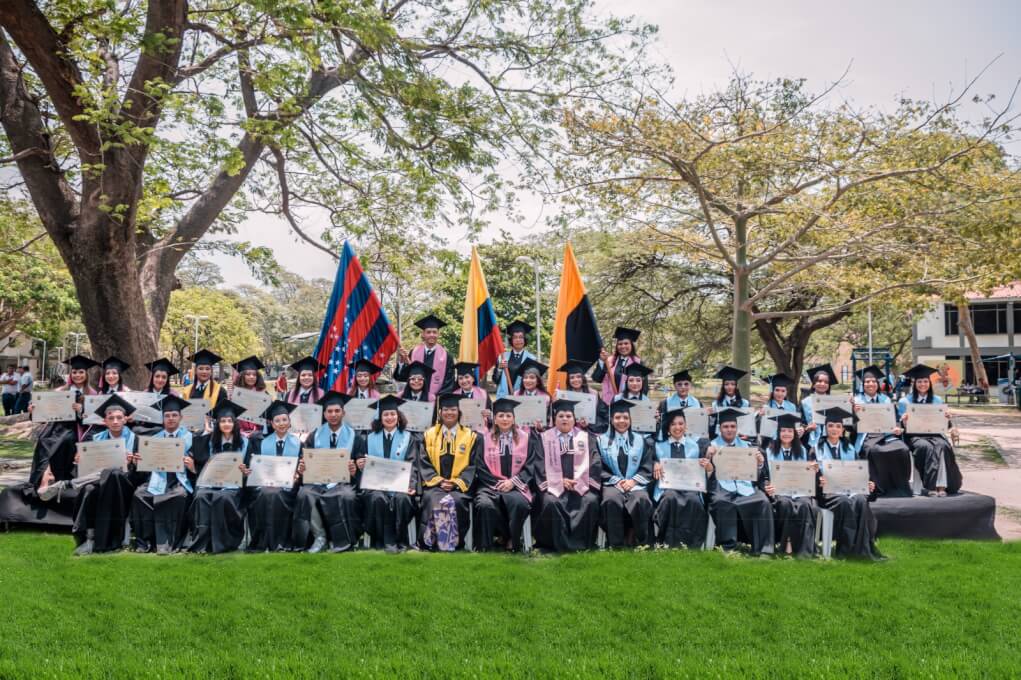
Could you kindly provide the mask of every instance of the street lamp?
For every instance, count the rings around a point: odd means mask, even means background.
[[[75,341],[75,346],[74,353],[76,356],[79,352],[79,347],[80,339],[88,335],[85,333],[73,332],[69,332],[66,336],[73,336]]]
[[[41,362],[40,379],[44,380],[46,379],[47,359],[47,341],[44,339],[32,337],[32,341],[42,343],[42,349],[43,347]]]
[[[194,322],[194,347],[193,356],[198,350],[200,321],[209,319],[209,317],[204,315],[185,315],[185,319],[192,319]]]
[[[527,256],[517,256],[516,262],[530,266],[534,269],[535,279],[535,305],[536,327],[536,350],[537,360],[541,362],[541,312],[540,289],[540,267],[538,262],[532,258]]]

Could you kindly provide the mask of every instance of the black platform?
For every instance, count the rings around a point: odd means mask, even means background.
[[[73,504],[65,500],[59,504],[55,501],[48,503],[41,502],[33,493],[23,493],[31,487],[26,484],[8,487],[0,491],[0,524],[11,524],[55,528],[62,528],[70,531],[73,523]]]
[[[917,496],[910,498],[879,498],[871,504],[872,511],[878,523],[878,536],[892,535],[915,538],[1001,540],[994,527],[996,504],[994,497],[965,492],[957,495],[942,497]]]

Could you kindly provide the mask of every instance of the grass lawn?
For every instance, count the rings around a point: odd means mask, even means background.
[[[0,458],[23,458],[32,459],[34,447],[34,442],[29,440],[11,439],[0,438]]]
[[[0,677],[219,676],[531,677],[794,676],[1016,675],[1021,667],[1018,624],[1021,619],[1021,544],[884,540],[881,547],[892,558],[885,563],[803,562],[726,557],[719,553],[647,551],[530,558],[470,554],[232,555],[213,557],[120,554],[72,559],[70,537],[16,532],[0,535]]]

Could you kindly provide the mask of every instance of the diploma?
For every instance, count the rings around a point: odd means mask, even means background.
[[[526,426],[530,426],[537,421],[545,425],[548,419],[547,406],[547,400],[545,396],[541,395],[520,395],[518,396],[508,397],[519,404],[514,410],[515,420],[519,425]]]
[[[788,412],[782,409],[766,407],[764,410],[764,414],[761,419],[759,425],[759,434],[765,438],[775,439],[777,435],[777,421],[772,419],[772,416],[779,416]]]
[[[776,495],[789,497],[814,496],[816,475],[809,462],[803,461],[774,461],[769,463],[770,467],[770,481]]]
[[[386,459],[373,456],[368,456],[362,474],[359,488],[366,490],[375,490],[406,494],[410,488],[411,482],[412,462]]]
[[[253,455],[250,464],[251,473],[248,478],[247,486],[290,488],[294,483],[294,475],[299,461],[298,457],[266,455]]]
[[[407,421],[407,430],[413,432],[423,432],[429,428],[432,424],[434,408],[434,402],[406,401],[397,408],[404,414]]]
[[[297,434],[302,433],[308,433],[316,429],[323,423],[322,416],[323,409],[321,405],[315,404],[302,404],[297,406],[290,414],[291,430]]]
[[[206,415],[211,408],[209,399],[188,399],[190,406],[183,408],[182,413],[181,425],[184,429],[201,431],[205,429],[206,423]]]
[[[845,461],[831,460],[826,460],[821,462],[823,467],[822,473],[826,481],[824,492],[833,495],[869,495],[868,484],[869,480],[868,473],[868,463],[864,460]]]
[[[350,483],[350,474],[348,466],[350,459],[350,451],[346,449],[304,449],[303,454],[305,465],[305,471],[303,475],[303,482],[310,485],[319,484]]]
[[[272,402],[272,398],[267,392],[235,387],[231,395],[230,399],[239,406],[244,408],[244,412],[239,416],[239,420],[260,425],[265,425],[265,419],[260,416]]]
[[[183,439],[173,438],[144,436],[139,438],[139,445],[138,454],[141,458],[136,465],[138,472],[185,472],[183,459],[185,455],[185,443]]]
[[[95,412],[98,407],[109,398],[110,395],[85,395],[84,398],[82,413],[83,417],[82,424],[93,425],[100,425],[105,421],[99,416]]]
[[[856,405],[856,412],[857,418],[856,429],[859,434],[883,434],[892,432],[896,425],[896,413],[894,403],[870,403],[866,404]]]
[[[646,433],[654,433],[657,429],[656,417],[658,410],[657,403],[645,398],[645,400],[634,402],[630,411],[632,428],[635,432]]]
[[[908,434],[943,434],[948,428],[948,421],[946,417],[947,409],[946,404],[914,404],[908,403],[906,413],[909,417],[905,424],[905,429]]]
[[[706,476],[705,469],[699,464],[699,459],[675,458],[661,459],[662,475],[659,483],[660,489],[669,489],[704,492],[706,491]]]
[[[136,409],[131,415],[132,422],[162,425],[163,420],[162,413],[159,408],[153,405],[163,397],[161,394],[152,392],[124,392],[119,395]]]
[[[728,481],[755,481],[758,477],[758,469],[756,455],[757,449],[752,447],[720,447],[712,459],[718,479]]]
[[[557,389],[555,399],[563,399],[576,402],[574,412],[577,420],[585,419],[590,424],[595,424],[597,417],[597,395],[593,393],[586,393],[574,391],[562,390]]]
[[[473,430],[481,430],[485,429],[485,421],[482,414],[485,404],[472,398],[466,398],[459,401],[459,405],[461,412],[461,424]]]
[[[758,435],[757,428],[757,424],[756,411],[749,407],[740,407],[735,409],[741,411],[744,415],[738,416],[737,421],[738,435],[753,438]]]
[[[355,430],[367,430],[371,429],[372,423],[376,416],[376,408],[369,408],[379,400],[368,398],[355,398],[348,401],[344,408],[344,417],[343,422]]]
[[[197,487],[202,488],[218,488],[241,487],[243,477],[240,467],[244,459],[242,454],[232,452],[212,455],[205,464],[197,481]]]
[[[79,461],[77,465],[77,477],[87,477],[107,469],[117,468],[123,470],[127,470],[127,452],[124,440],[120,438],[95,441],[81,442],[77,444],[77,451],[79,455]]]
[[[853,413],[853,407],[849,402],[849,397],[842,395],[826,395],[812,394],[813,419],[813,423],[819,426],[824,426],[825,422],[825,416],[823,412],[831,408],[842,408]],[[851,426],[852,420],[844,418],[844,426]]]
[[[75,393],[71,391],[54,391],[50,392],[33,392],[32,397],[33,410],[31,416],[32,423],[46,423],[60,421],[74,421],[76,417],[73,407],[75,403]]]
[[[706,408],[685,408],[684,413],[687,427],[686,432],[695,438],[703,438],[708,437],[709,432],[710,410]]]

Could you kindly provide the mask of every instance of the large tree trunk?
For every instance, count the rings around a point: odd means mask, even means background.
[[[969,347],[976,382],[979,387],[988,392],[990,386],[987,373],[984,366],[981,356],[979,344],[975,332],[967,303],[962,303],[957,305],[958,313],[958,324],[966,337]]]

